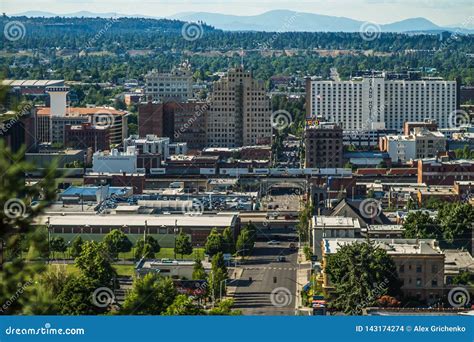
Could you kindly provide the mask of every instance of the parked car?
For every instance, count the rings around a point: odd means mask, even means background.
[[[286,257],[284,256],[278,256],[277,259],[278,262],[285,262],[286,261]]]
[[[268,245],[278,245],[281,243],[278,241],[274,240],[270,240],[269,242],[268,240]]]

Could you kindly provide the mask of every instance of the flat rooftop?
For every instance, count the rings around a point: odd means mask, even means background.
[[[367,228],[368,231],[402,231],[403,229],[403,225],[369,225]]]
[[[76,227],[80,226],[99,227],[121,227],[125,226],[136,227],[140,227],[145,226],[145,220],[148,226],[157,227],[218,227],[223,228],[233,226],[237,215],[145,215],[135,214],[120,215],[116,214],[102,215],[93,214],[95,215],[67,215],[49,216],[49,224],[53,227]],[[48,219],[44,214],[40,219],[39,224],[46,224]]]
[[[324,226],[328,228],[344,228],[348,227],[353,228],[360,228],[359,220],[354,218],[341,216],[314,216],[313,219],[314,226],[319,229]]]
[[[436,240],[428,239],[373,239],[373,240],[377,246],[385,250],[389,255],[442,255],[443,253],[437,244]],[[348,238],[330,238],[326,239],[323,239],[324,253],[327,254],[331,254],[336,253],[343,246],[355,243],[362,243],[366,241],[364,239]]]
[[[95,196],[97,192],[102,189],[99,187],[77,187],[71,186],[64,191],[60,194],[62,197],[67,196]],[[108,196],[113,194],[119,196],[124,196],[132,192],[134,190],[130,187],[108,187]]]

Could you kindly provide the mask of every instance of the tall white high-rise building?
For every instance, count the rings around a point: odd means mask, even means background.
[[[340,124],[344,130],[369,130],[379,128],[402,130],[405,121],[422,121],[429,118],[435,120],[440,128],[449,127],[451,121],[450,117],[457,107],[457,92],[456,81],[447,81],[440,78],[402,77],[384,73],[366,75],[348,80],[323,80],[317,77],[307,78],[306,88],[307,94],[307,117],[322,117],[327,120]]]

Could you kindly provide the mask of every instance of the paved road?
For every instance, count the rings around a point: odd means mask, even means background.
[[[295,315],[295,309],[296,276],[297,262],[297,253],[288,249],[289,242],[283,242],[279,245],[271,246],[266,242],[257,242],[254,251],[253,256],[248,259],[245,264],[240,266],[244,268],[242,275],[239,281],[235,282],[236,290],[234,296],[235,304],[234,308],[242,310],[243,315]],[[275,259],[280,255],[286,256],[286,262],[279,262]],[[248,281],[250,276],[253,281]]]

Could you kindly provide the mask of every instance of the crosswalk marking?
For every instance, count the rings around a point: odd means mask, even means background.
[[[244,270],[288,270],[295,271],[296,269],[297,268],[289,267],[243,267]]]

